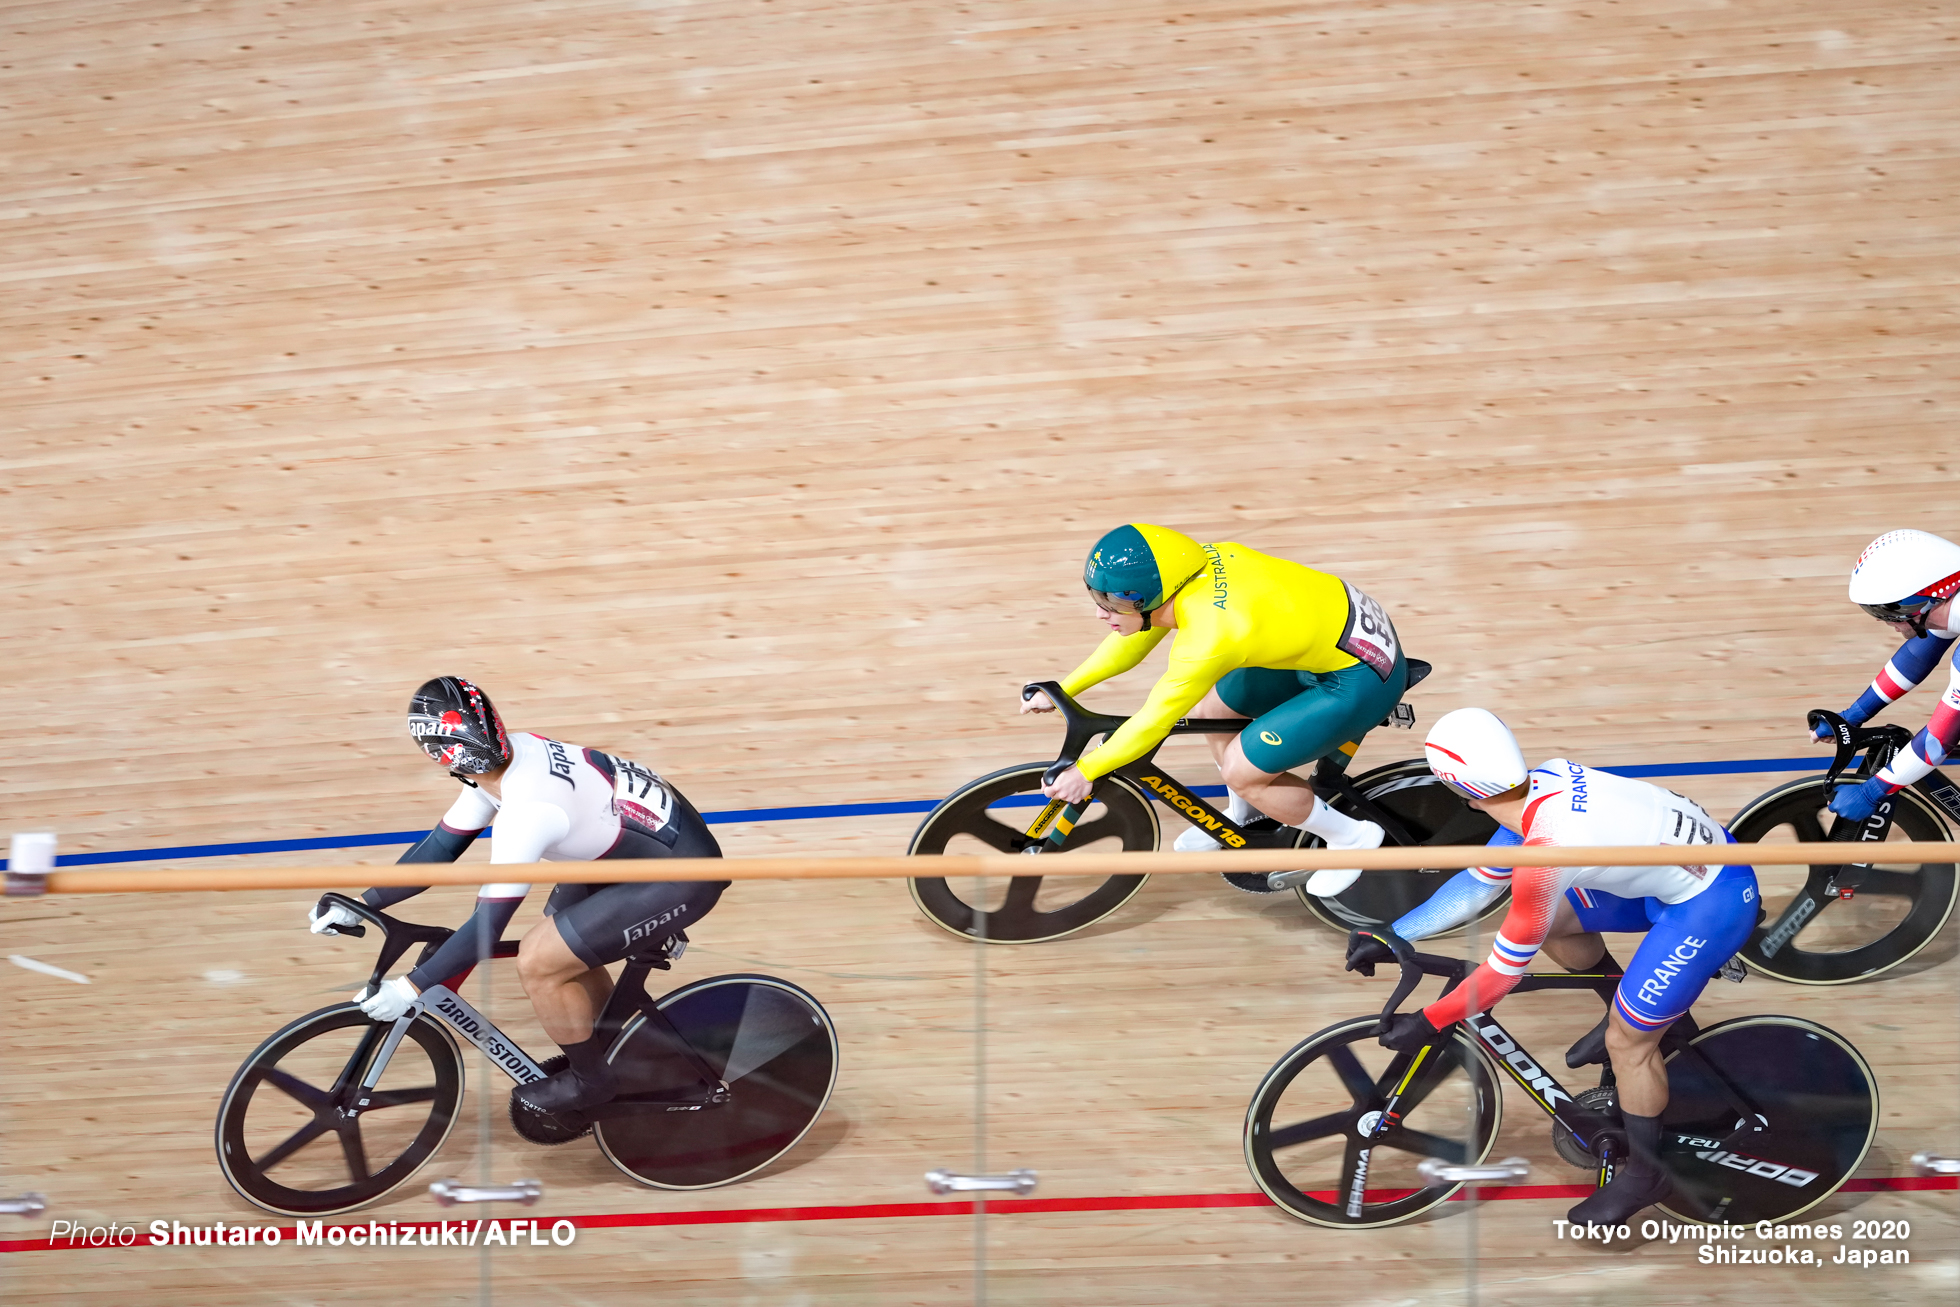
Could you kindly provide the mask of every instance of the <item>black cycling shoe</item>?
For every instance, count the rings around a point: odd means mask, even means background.
[[[513,1089],[511,1096],[513,1105],[572,1124],[582,1121],[581,1113],[610,1101],[617,1096],[617,1085],[613,1082],[595,1084],[568,1068],[547,1076],[541,1080]]]
[[[517,1134],[528,1141],[543,1145],[557,1145],[570,1142],[591,1133],[591,1126],[580,1113],[567,1120],[539,1112],[517,1099],[517,1090],[523,1086],[514,1086],[510,1093],[507,1111],[511,1125]],[[565,1070],[568,1065],[568,1057],[561,1053],[539,1063],[540,1069],[548,1076]]]
[[[1608,1022],[1603,1016],[1598,1024],[1574,1043],[1566,1054],[1566,1066],[1575,1069],[1594,1064],[1604,1064],[1608,1058],[1605,1041]]]
[[[1577,1225],[1615,1226],[1626,1222],[1631,1216],[1666,1197],[1673,1188],[1667,1176],[1658,1170],[1636,1170],[1628,1167],[1607,1184],[1568,1211],[1568,1222]]]

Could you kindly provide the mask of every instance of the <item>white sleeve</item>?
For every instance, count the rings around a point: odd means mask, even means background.
[[[442,824],[457,832],[478,832],[490,826],[498,810],[498,802],[479,787],[465,786],[442,819]]]
[[[533,863],[541,860],[546,850],[569,835],[571,828],[570,816],[557,805],[538,801],[505,805],[497,818],[493,834],[491,862],[497,864]]]

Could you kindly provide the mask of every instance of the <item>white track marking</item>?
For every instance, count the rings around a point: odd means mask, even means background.
[[[8,959],[16,965],[28,970],[81,984],[92,983],[87,976],[60,968],[16,953]]]

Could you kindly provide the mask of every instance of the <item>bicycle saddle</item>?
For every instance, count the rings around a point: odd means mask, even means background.
[[[1405,686],[1405,691],[1412,689],[1433,672],[1433,665],[1425,661],[1407,657],[1407,678]]]

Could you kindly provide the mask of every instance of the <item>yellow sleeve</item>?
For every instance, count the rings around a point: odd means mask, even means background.
[[[1099,746],[1083,756],[1076,765],[1087,779],[1096,779],[1145,754],[1167,735],[1171,726],[1190,711],[1220,679],[1237,664],[1230,656],[1209,648],[1193,656],[1179,658],[1180,645],[1174,647],[1169,668],[1153,688],[1141,709]]]
[[[1167,628],[1159,627],[1125,636],[1112,633],[1106,637],[1092,654],[1061,683],[1064,692],[1073,698],[1091,687],[1137,666],[1170,633]]]

